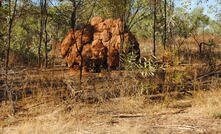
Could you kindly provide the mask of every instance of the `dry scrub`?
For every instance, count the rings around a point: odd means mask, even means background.
[[[79,84],[79,73],[69,73],[66,67],[52,68],[48,69],[28,68],[23,67],[19,68],[11,68],[8,76],[9,88],[4,84],[5,80],[4,69],[2,68],[0,75],[0,134],[11,133],[19,134],[40,133],[52,134],[67,133],[145,133],[221,133],[220,123],[221,111],[220,107],[221,95],[221,80],[220,51],[206,51],[200,54],[194,50],[183,49],[180,51],[166,51],[161,50],[161,54],[154,61],[150,61],[150,65],[153,70],[147,67],[142,66],[144,62],[141,63],[138,68],[127,71],[126,70],[88,74],[83,75],[82,83]],[[13,106],[8,96],[3,93],[10,88],[13,93]],[[15,115],[10,114],[13,107],[15,110]],[[154,75],[146,75],[152,70]]]
[[[85,104],[79,103],[72,106],[68,105],[56,106],[53,111],[42,114],[27,121],[27,120],[12,127],[5,127],[3,133],[23,134],[34,133],[56,134],[63,133],[71,134],[82,133],[144,133],[149,132],[170,133],[217,133],[221,132],[219,125],[219,120],[214,119],[213,114],[219,112],[220,112],[220,107],[219,103],[221,96],[214,97],[214,95],[220,94],[220,89],[217,90],[206,92],[201,91],[195,92],[193,96],[182,100],[178,100],[173,98],[168,98],[163,102],[154,103],[152,102],[146,102],[144,97],[122,97],[117,99],[113,99],[105,103],[99,104]],[[41,107],[43,111],[49,111],[45,108]],[[183,123],[181,123],[177,121],[182,121]]]

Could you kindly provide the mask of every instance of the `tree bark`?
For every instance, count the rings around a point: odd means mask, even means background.
[[[73,5],[72,9],[71,20],[71,25],[72,29],[75,29],[76,23],[76,10],[77,12],[76,1],[74,0],[72,2],[72,7]]]
[[[10,16],[9,20],[8,35],[8,45],[6,53],[6,75],[8,71],[9,59],[10,50],[11,42],[11,37],[12,27],[15,16],[17,5],[17,0],[15,0],[15,4],[13,9],[13,13],[11,16],[11,0],[7,1],[9,2],[9,18]]]
[[[43,36],[43,7],[44,3],[43,5],[43,0],[40,0],[41,13],[40,16],[40,28],[39,39],[38,54],[38,65],[40,68],[41,64],[41,48]]]
[[[153,55],[156,56],[156,18],[157,20],[156,16],[156,12],[157,0],[154,0],[154,4],[153,7],[154,5],[153,13],[154,17],[153,15]]]
[[[2,0],[0,0],[0,9],[2,6]],[[0,18],[0,25],[2,28],[1,23],[2,25],[2,20],[1,19],[3,18]]]
[[[170,10],[168,15],[171,17],[173,15],[174,9],[174,1],[172,0],[170,0],[170,5],[169,10]],[[169,35],[168,35],[171,41],[173,38],[173,26],[169,25],[168,30],[169,28]],[[171,48],[172,48],[172,46],[168,46]]]
[[[47,11],[47,0],[44,0],[44,25],[45,39],[45,66],[47,69],[48,65],[48,57],[47,46],[48,40],[47,25],[48,14]]]
[[[11,38],[12,26],[15,18],[17,5],[17,0],[15,0],[15,1],[13,9],[13,13],[11,15],[11,0],[8,1],[9,5],[9,20],[8,35],[8,45],[6,53],[6,62],[5,66],[6,70],[6,83],[7,87],[9,86],[8,83],[8,75],[7,77],[8,73],[9,59],[10,52],[11,40]],[[12,90],[11,92],[10,88],[8,88],[7,91],[9,98],[9,99],[11,102],[11,112],[14,116],[15,112],[15,107],[14,102],[12,96]]]
[[[166,49],[167,37],[167,0],[164,0],[164,41],[163,43],[164,47],[164,51]]]

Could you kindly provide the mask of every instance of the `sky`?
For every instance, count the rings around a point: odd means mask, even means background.
[[[213,11],[212,13],[212,10],[217,10],[217,9],[219,5],[217,7],[217,0],[208,0],[206,3],[206,0],[201,0],[204,2],[199,3],[198,1],[200,0],[175,0],[175,7],[184,7],[182,6],[187,5],[188,8],[185,9],[190,12],[195,8],[198,7],[203,7],[204,9],[204,13],[210,17],[210,18],[214,20],[216,19],[216,15]]]

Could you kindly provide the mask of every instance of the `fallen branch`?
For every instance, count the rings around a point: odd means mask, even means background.
[[[216,75],[221,75],[221,70],[216,70],[212,71],[208,73],[201,75],[196,78],[197,80],[208,77]]]
[[[206,130],[203,128],[197,127],[199,126],[195,126],[181,125],[157,125],[153,126],[149,126],[149,127],[156,128],[160,128],[171,129],[175,129],[173,128],[178,129],[189,130],[202,129],[205,133]]]
[[[132,118],[143,117],[147,115],[139,114],[121,114],[117,115],[114,115],[113,118]]]

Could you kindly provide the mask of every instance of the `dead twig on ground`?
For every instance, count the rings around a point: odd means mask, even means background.
[[[182,125],[156,125],[154,126],[150,126],[148,127],[157,128],[169,129],[173,129],[188,130],[193,130],[191,131],[196,130],[197,132],[197,130],[201,132],[206,132],[208,131],[204,128],[203,128],[196,126]]]
[[[114,115],[111,117],[116,118],[134,118],[147,116],[143,114],[120,114],[118,115]]]

